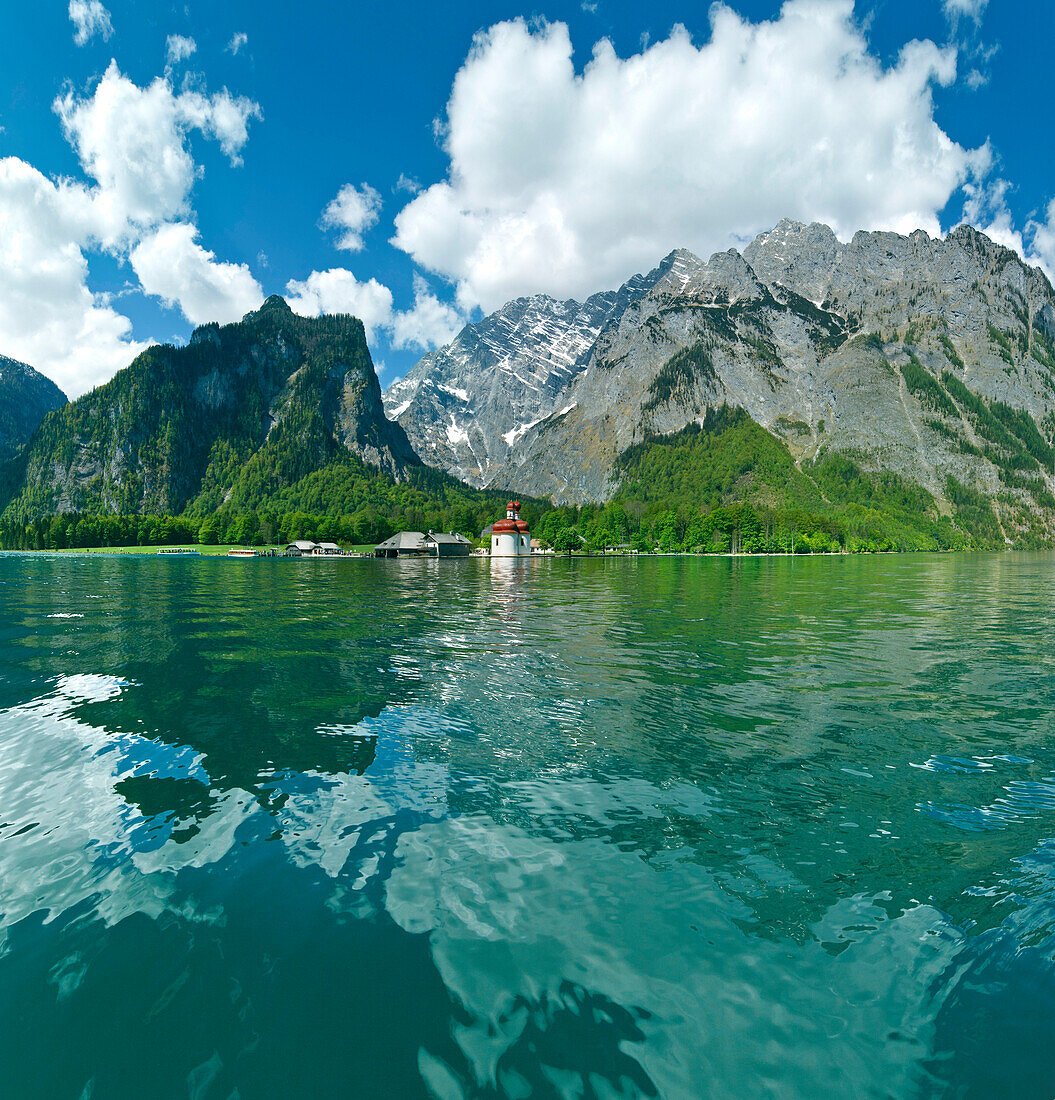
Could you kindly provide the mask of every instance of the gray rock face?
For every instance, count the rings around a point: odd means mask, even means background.
[[[744,257],[760,280],[770,284],[780,282],[820,305],[827,294],[832,272],[839,260],[843,246],[828,226],[815,223],[807,226],[784,218],[773,230],[762,234],[744,250]]]
[[[1055,433],[1055,296],[1045,275],[968,226],[935,241],[926,234],[860,233],[843,245],[828,227],[784,221],[744,249],[715,255],[706,263],[686,251],[674,253],[617,315],[613,314],[563,388],[552,394],[553,412],[512,436],[504,463],[489,466],[482,478],[487,484],[564,501],[605,500],[613,493],[612,462],[626,447],[654,435],[678,431],[720,403],[738,406],[785,441],[801,465],[826,450],[850,452],[869,469],[891,469],[925,486],[944,508],[950,476],[996,499],[1011,523],[1015,509],[1031,507],[1030,496],[1016,481],[991,419],[1024,412],[1048,445]],[[1050,469],[1030,469],[1036,485],[1055,488]]]
[[[561,396],[584,367],[599,333],[620,317],[627,307],[662,279],[677,287],[682,268],[699,264],[689,252],[674,252],[651,274],[633,278],[616,291],[601,292],[581,303],[571,300],[560,302],[543,295],[517,299],[483,320],[466,326],[452,343],[425,356],[406,376],[393,384],[383,395],[386,414],[401,425],[421,459],[481,488],[490,482],[495,471],[507,462],[511,449],[560,406]]]
[[[66,404],[67,398],[54,383],[28,365],[0,355],[0,464],[14,457],[30,438],[46,414]]]
[[[333,422],[333,435],[346,450],[400,481],[407,468],[421,465],[401,426],[388,420],[385,414],[380,386],[375,372],[343,363],[331,368],[328,381],[336,387],[332,402]]]

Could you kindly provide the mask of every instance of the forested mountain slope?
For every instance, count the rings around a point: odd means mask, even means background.
[[[30,438],[46,414],[66,404],[66,397],[53,382],[28,365],[0,355],[0,463],[11,460]]]
[[[260,508],[309,477],[337,465],[359,478],[380,470],[399,481],[421,465],[401,428],[385,419],[379,387],[360,321],[350,316],[298,317],[280,297],[273,297],[239,323],[198,327],[186,347],[152,346],[106,384],[45,417],[21,456],[6,467],[7,518],[30,519],[54,513],[179,514],[203,515],[224,507],[236,512]]]

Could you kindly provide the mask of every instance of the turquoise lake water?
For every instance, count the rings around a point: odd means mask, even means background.
[[[0,1098],[527,1097],[1016,1097],[1055,1097],[1055,556],[1007,554],[770,560],[290,561],[0,555]]]

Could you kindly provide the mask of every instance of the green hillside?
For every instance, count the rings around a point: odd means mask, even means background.
[[[4,518],[25,521],[59,513],[204,515],[227,504],[245,510],[332,463],[357,456],[398,476],[420,464],[401,429],[384,419],[379,388],[360,320],[346,315],[298,318],[277,296],[236,324],[200,326],[186,347],[152,346],[108,383],[45,417],[20,457],[4,469]]]
[[[130,515],[71,512],[25,518],[8,514],[0,519],[0,549],[40,549],[136,545],[172,545],[195,542],[271,544],[300,538],[333,540],[356,545],[375,543],[402,529],[457,531],[475,539],[482,528],[503,514],[508,493],[474,489],[441,472],[423,466],[408,471],[401,482],[347,454],[291,485],[207,512],[198,497],[183,515],[159,514]],[[523,501],[523,515],[533,525],[550,506],[547,502]]]
[[[625,542],[644,548],[705,552],[922,551],[1004,548],[1004,536],[991,505],[979,494],[953,482],[948,489],[956,511],[943,516],[927,490],[892,473],[868,474],[848,455],[825,453],[804,469],[797,468],[786,444],[754,422],[744,411],[723,406],[708,411],[702,424],[693,424],[675,435],[648,440],[621,453],[615,465],[619,488],[608,505],[558,509],[542,519],[541,531],[552,539],[562,527],[574,528],[590,545]]]

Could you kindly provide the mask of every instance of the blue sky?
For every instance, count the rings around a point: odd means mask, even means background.
[[[135,4],[128,0],[76,0],[25,6],[2,1],[0,15],[0,352],[36,365],[75,395],[108,378],[150,340],[185,341],[196,321],[234,319],[268,293],[284,293],[302,313],[348,309],[367,321],[372,350],[386,386],[463,323],[521,293],[585,296],[652,266],[673,246],[705,253],[743,242],[785,215],[826,220],[844,237],[859,228],[947,230],[966,218],[1053,271],[1055,254],[1047,63],[1055,33],[1055,12],[1045,3],[973,0],[732,2],[725,9],[682,2],[493,3],[360,5],[334,2]]]

